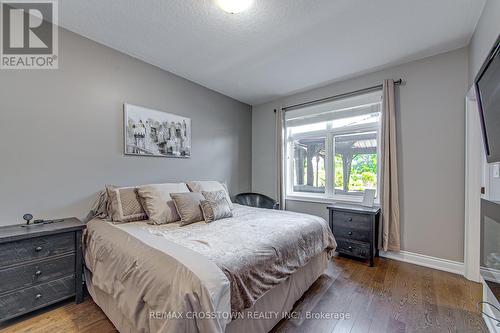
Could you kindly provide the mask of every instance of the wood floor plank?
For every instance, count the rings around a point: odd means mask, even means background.
[[[387,274],[387,271],[390,261],[377,259],[375,268],[371,268],[373,275],[367,284],[367,291],[369,292],[365,307],[363,308],[363,312],[358,316],[351,330],[352,333],[362,333],[367,332],[374,326],[373,324],[376,319],[377,310],[380,303],[380,296],[383,292],[383,283]]]
[[[442,332],[451,333],[457,333],[457,327],[454,308],[454,303],[453,298],[450,293],[448,289],[448,285],[446,277],[446,274],[438,274],[443,272],[441,272],[433,271],[435,285],[436,295],[436,300],[440,305],[438,309],[438,319]]]
[[[406,273],[405,268],[395,262],[394,263],[397,267],[396,278],[393,287],[392,310],[393,308],[392,317],[397,321],[406,323],[406,321],[410,307],[410,297],[411,299],[410,290],[410,280]],[[405,325],[405,331],[406,329],[406,324]]]
[[[408,280],[409,304],[406,321],[407,332],[420,332],[423,320],[424,315],[423,302],[423,293],[420,281],[422,277],[422,273],[419,269],[419,266],[411,265],[403,262],[401,268],[404,273],[404,278]]]
[[[330,287],[324,296],[310,312],[314,316],[320,316],[323,314],[336,314],[341,315],[345,313],[353,297],[353,292],[357,285],[354,281],[360,278],[362,271],[350,261],[347,261],[343,263],[344,270],[337,278]],[[288,329],[287,332],[307,332],[319,330],[323,332],[332,332],[339,320],[315,319],[306,319],[301,326],[293,329]]]
[[[294,307],[303,313],[308,312],[316,314],[329,313],[341,313],[349,315],[349,319],[325,319],[283,320],[274,328],[272,332],[363,333],[432,333],[436,332],[461,333],[488,333],[487,329],[476,307],[482,296],[481,285],[471,282],[460,276],[419,266],[383,258],[376,258],[376,266],[369,268],[367,264],[342,257],[334,257],[332,266],[327,272],[331,280],[323,280],[314,285]],[[77,305],[72,302],[64,302],[49,308],[0,325],[0,333],[117,333],[116,329],[88,295],[84,302]]]
[[[348,319],[339,320],[336,324],[333,330],[333,333],[349,333],[357,319],[362,315],[367,304],[370,299],[369,290],[365,286],[372,280],[369,278],[374,276],[374,271],[373,267],[365,267],[360,269],[361,274],[359,275],[359,279],[355,280],[352,280],[353,284],[352,297],[350,300],[349,305],[345,308],[344,312],[349,315]]]
[[[336,325],[333,332],[335,333],[344,332],[351,332],[353,328],[359,320],[366,318],[369,313],[367,310],[372,300],[372,291],[371,284],[376,272],[376,268],[372,267],[363,267],[362,272],[361,279],[357,282],[357,286],[354,291],[354,296],[347,311],[350,316],[350,320],[342,320]]]
[[[378,287],[374,296],[374,306],[375,310],[371,324],[368,333],[384,333],[388,332],[391,320],[396,321],[392,316],[392,289],[393,289],[397,272],[393,261],[389,260],[385,260],[381,262],[381,266],[385,266],[385,272],[383,280],[379,284],[376,280]]]

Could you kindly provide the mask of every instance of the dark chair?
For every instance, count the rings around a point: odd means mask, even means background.
[[[234,199],[235,203],[243,205],[248,206],[259,208],[275,209],[279,209],[279,204],[273,199],[265,195],[256,193],[241,193],[236,195]]]

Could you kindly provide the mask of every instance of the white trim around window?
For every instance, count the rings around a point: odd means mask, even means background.
[[[363,199],[363,194],[335,194],[335,190],[334,186],[335,164],[331,159],[335,156],[334,145],[335,137],[342,135],[354,135],[360,133],[377,133],[377,193],[379,193],[380,184],[380,173],[379,171],[381,163],[380,156],[380,122],[371,123],[337,128],[332,128],[332,123],[327,121],[324,130],[319,130],[308,132],[292,134],[287,130],[286,132],[285,149],[285,169],[286,191],[285,196],[286,200],[297,201],[321,203],[331,203],[335,201],[339,201],[357,203],[361,203]],[[325,157],[324,161],[325,165],[325,193],[294,192],[294,141],[313,137],[318,138],[325,137]],[[376,205],[380,203],[378,195],[375,200]],[[351,116],[358,116],[356,113]]]
[[[316,196],[312,194],[290,194],[286,196],[286,200],[293,201],[305,202],[320,203],[331,204],[335,202],[358,203],[362,203],[364,197],[360,195],[340,195],[338,194],[331,197],[328,197],[324,195],[320,196]],[[375,201],[375,204],[379,204],[378,197]]]

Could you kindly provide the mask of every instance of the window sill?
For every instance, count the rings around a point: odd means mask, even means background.
[[[363,196],[357,196],[355,197],[344,195],[345,196],[326,197],[307,196],[303,195],[286,195],[285,200],[293,201],[306,202],[317,203],[332,204],[336,202],[341,202],[355,204],[360,204],[363,200]]]

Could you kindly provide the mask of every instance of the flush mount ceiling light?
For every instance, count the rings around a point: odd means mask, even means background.
[[[217,4],[226,12],[231,14],[235,14],[240,13],[244,11],[249,8],[252,3],[252,0],[216,0]]]

